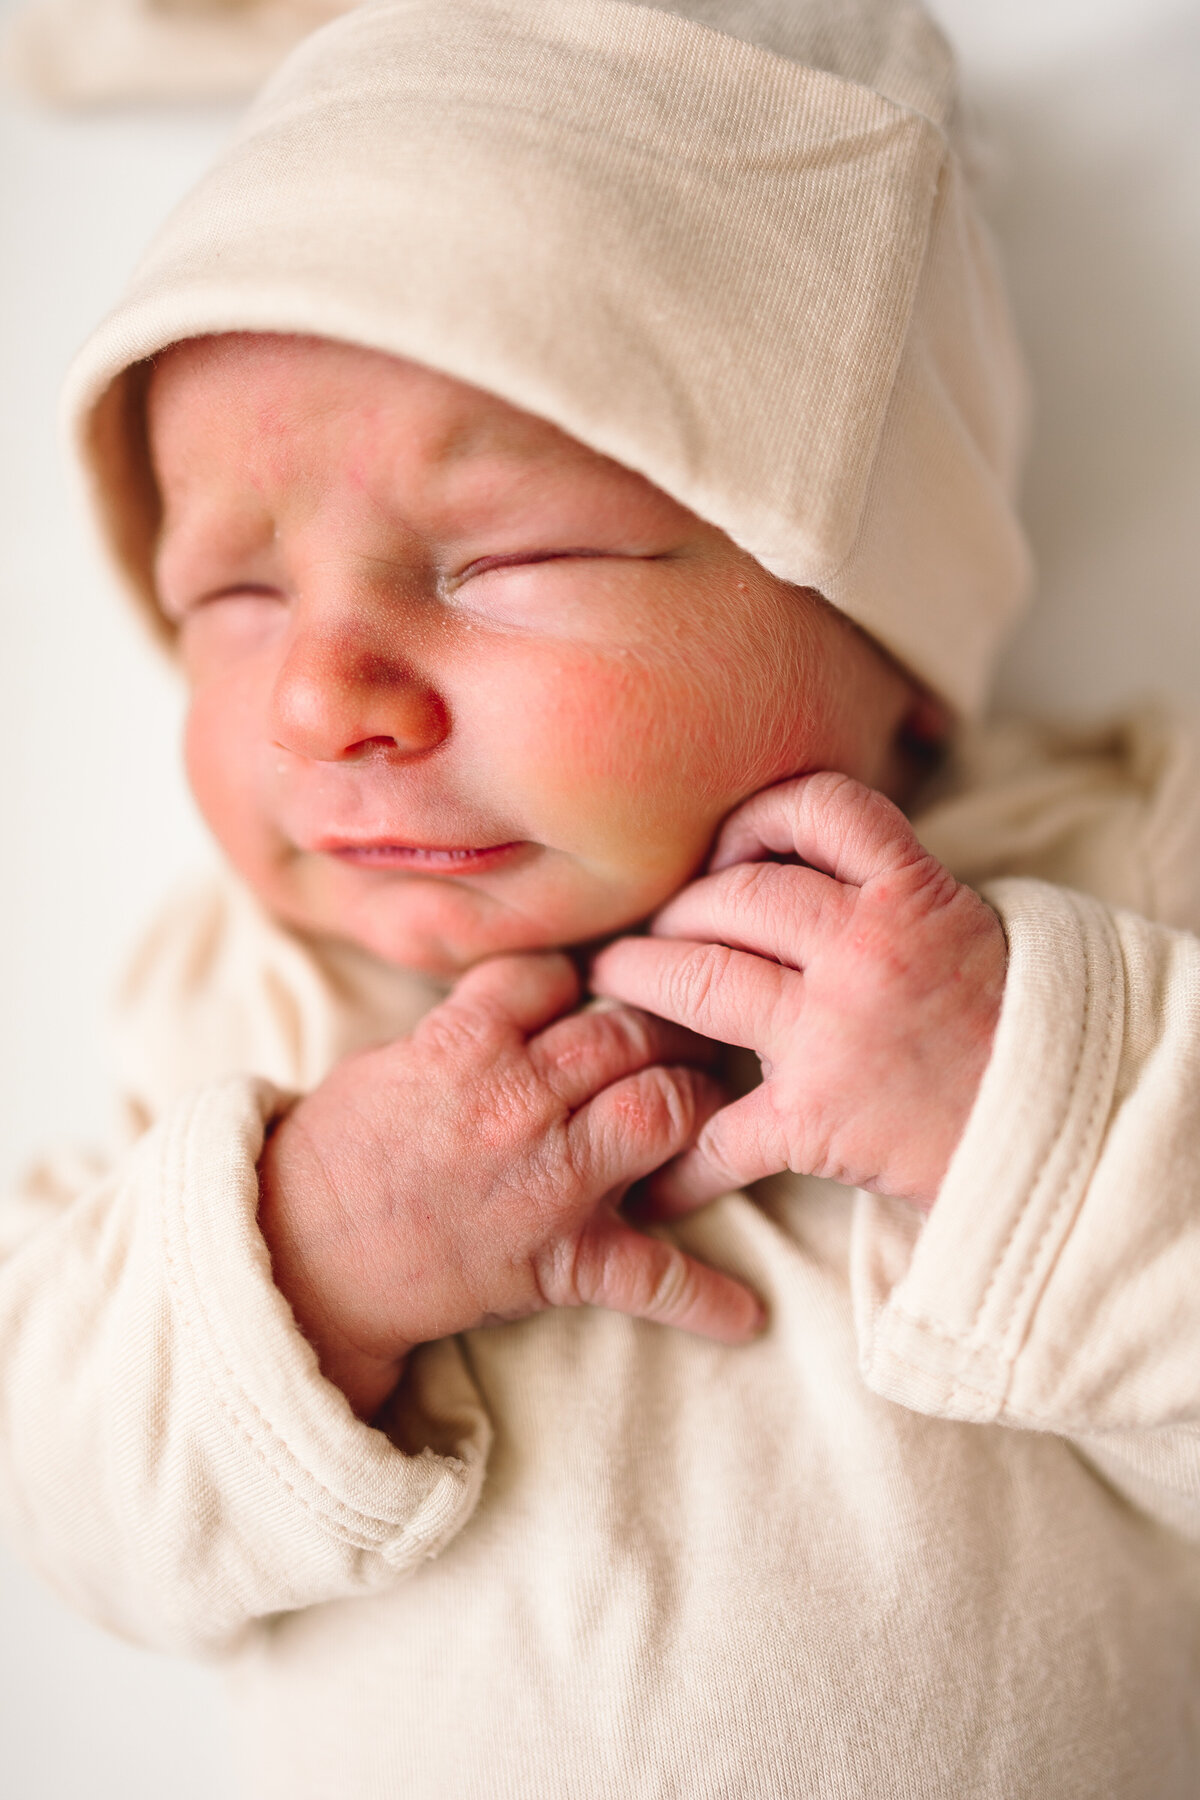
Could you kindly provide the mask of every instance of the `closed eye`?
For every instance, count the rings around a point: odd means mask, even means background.
[[[616,558],[625,553],[602,550],[586,547],[571,547],[563,549],[528,551],[482,558],[470,564],[455,577],[456,585],[495,569],[533,565],[553,561],[575,559]]]
[[[163,612],[171,622],[178,624],[198,610],[217,602],[233,599],[278,599],[282,597],[278,589],[265,584],[245,583],[236,583],[198,594],[182,601],[161,597],[160,604]]]

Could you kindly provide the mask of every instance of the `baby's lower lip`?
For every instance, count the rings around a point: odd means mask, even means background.
[[[322,847],[339,860],[365,868],[418,870],[427,873],[460,874],[495,867],[529,847],[523,840],[491,846],[438,847],[400,843],[332,844]]]

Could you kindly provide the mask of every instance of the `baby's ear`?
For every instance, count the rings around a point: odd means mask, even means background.
[[[948,746],[957,720],[951,709],[934,694],[914,684],[912,704],[901,720],[898,735],[899,747],[923,766],[932,766],[940,760]]]
[[[914,732],[929,740],[944,743],[950,738],[958,719],[952,708],[935,694],[919,684],[913,683],[914,701],[910,726]]]
[[[943,764],[950,748],[958,721],[952,710],[936,696],[913,683],[912,702],[900,719],[895,737],[891,771],[880,788],[906,812],[915,802],[924,786]]]

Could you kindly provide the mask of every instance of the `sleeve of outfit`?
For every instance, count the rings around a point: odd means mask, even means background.
[[[993,1053],[973,1111],[933,1209],[924,1221],[899,1204],[860,1195],[855,1222],[852,1278],[864,1377],[877,1393],[925,1414],[1051,1432],[1070,1439],[1105,1480],[1162,1523],[1200,1540],[1200,939],[1075,892],[1029,879],[983,886],[1009,937],[1010,970]]]
[[[105,1626],[141,1643],[202,1653],[220,1651],[262,1616],[376,1590],[452,1538],[475,1505],[488,1446],[489,1424],[456,1342],[427,1346],[414,1357],[395,1403],[397,1429],[367,1427],[320,1371],[272,1279],[267,1248],[257,1229],[257,1163],[266,1127],[284,1098],[271,1080],[237,1075],[208,1080],[172,1102],[113,1169],[46,1165],[0,1213],[0,1517],[15,1546],[71,1603]]]

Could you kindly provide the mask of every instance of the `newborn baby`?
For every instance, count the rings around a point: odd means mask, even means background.
[[[931,1204],[983,1073],[1003,983],[1004,937],[994,914],[920,848],[901,814],[868,787],[906,787],[904,739],[935,710],[908,677],[818,596],[787,585],[648,482],[499,400],[421,367],[320,340],[236,336],[192,341],[158,362],[149,393],[150,444],[163,513],[155,572],[192,687],[187,756],[192,786],[221,845],[268,910],[304,933],[346,938],[385,961],[445,977],[483,963],[409,1038],[348,1059],[277,1124],[264,1154],[262,1223],[277,1279],[328,1373],[366,1418],[391,1394],[412,1346],[551,1306],[597,1303],[736,1343],[762,1326],[761,1310],[735,1281],[631,1227],[617,1210],[630,1184],[659,1170],[650,1190],[666,1217],[787,1167]],[[593,989],[650,1009],[578,1010],[580,978],[565,955],[512,955],[611,937],[675,897],[647,938],[610,944],[594,966]],[[759,1053],[765,1084],[726,1110],[700,1045],[653,1014]],[[767,787],[727,821],[709,879],[682,889],[732,808]]]
[[[941,36],[910,0],[378,0],[318,34],[288,62],[209,177],[180,208],[74,369],[67,402],[109,550],[190,683],[187,768],[226,865],[169,904],[136,956],[122,995],[128,1147],[105,1169],[48,1163],[0,1215],[0,1509],[21,1551],[89,1616],[138,1642],[225,1660],[253,1800],[660,1800],[966,1800],[1186,1800],[1198,1785],[1200,1285],[1200,773],[1193,736],[1150,712],[1091,735],[977,723],[998,650],[1029,589],[1015,502],[1025,391],[993,259],[964,175],[953,68]]]

